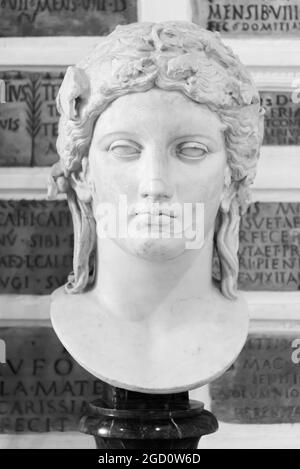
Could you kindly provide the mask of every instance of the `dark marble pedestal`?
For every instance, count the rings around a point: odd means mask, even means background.
[[[202,436],[215,432],[218,428],[218,423],[213,414],[204,409],[204,405],[200,402],[189,400],[188,392],[173,394],[151,394],[132,392],[105,384],[104,399],[89,404],[87,415],[82,417],[80,424],[80,431],[95,436],[97,449],[138,449],[149,450],[196,449],[199,441]]]

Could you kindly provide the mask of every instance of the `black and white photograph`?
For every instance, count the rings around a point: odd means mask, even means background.
[[[227,450],[257,450],[300,449],[300,0],[1,0],[0,5],[0,443],[1,455],[26,453],[28,464],[38,456],[36,450],[45,450],[54,464],[61,462],[56,450],[70,450],[75,463],[139,468],[142,464],[211,465],[217,451],[225,465]]]

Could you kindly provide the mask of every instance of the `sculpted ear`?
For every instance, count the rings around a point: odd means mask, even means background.
[[[70,66],[67,70],[57,96],[56,101],[57,108],[60,114],[65,114],[66,118],[71,120],[75,120],[79,117],[80,105],[85,97],[87,96],[89,89],[89,81],[87,76],[83,70],[79,68],[74,66]]]

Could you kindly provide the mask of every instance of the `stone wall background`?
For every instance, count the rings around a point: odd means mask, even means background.
[[[195,391],[193,395],[202,398],[220,420],[219,443],[228,431],[227,422],[238,435],[242,433],[241,427],[254,428],[267,423],[266,440],[280,423],[299,437],[300,355],[297,350],[300,345],[300,162],[299,158],[300,131],[298,94],[300,55],[300,0],[150,0],[139,0],[137,12],[132,1],[84,1],[87,14],[84,19],[75,2],[68,2],[75,12],[42,11],[38,0],[22,13],[9,7],[9,2],[0,2],[0,77],[6,81],[6,104],[0,106],[0,351],[6,353],[6,363],[0,363],[0,445],[14,445],[18,434],[26,441],[25,435],[41,432],[50,436],[53,431],[65,432],[62,436],[66,442],[69,430],[76,430],[84,402],[101,396],[101,383],[76,365],[57,340],[44,313],[39,319],[42,300],[65,281],[71,267],[73,239],[70,215],[64,198],[54,202],[46,201],[44,187],[51,164],[57,160],[55,145],[58,118],[54,103],[56,93],[66,67],[75,62],[100,38],[92,38],[107,33],[117,24],[137,20],[193,20],[221,33],[224,38],[250,68],[261,92],[262,103],[266,110],[265,138],[257,179],[253,191],[253,202],[242,222],[240,232],[240,266],[239,285],[250,302],[251,327],[248,340],[241,355],[229,370],[206,389]],[[262,443],[262,432],[257,431],[257,442],[257,448]],[[214,270],[218,276],[218,263],[215,259]],[[7,345],[4,351],[1,340]]]

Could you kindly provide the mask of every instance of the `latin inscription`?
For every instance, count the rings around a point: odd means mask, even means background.
[[[8,37],[13,36],[55,36],[59,35],[66,36],[85,36],[90,35],[99,36],[108,34],[119,24],[124,24],[137,21],[137,0],[0,0],[0,35]]]
[[[43,201],[0,201],[0,293],[50,294],[54,290],[66,282],[67,276],[72,270],[73,230],[71,217],[66,201],[49,202]]]
[[[300,100],[297,94],[290,92],[264,92],[260,92],[261,99],[261,103],[265,110],[264,143],[264,145],[300,145]]]
[[[299,35],[300,31],[300,0],[191,0],[193,13],[192,17],[194,22],[212,31],[218,31],[223,34],[234,35]]]
[[[236,423],[300,423],[300,365],[294,356],[299,356],[299,349],[295,351],[295,341],[299,340],[298,336],[289,334],[275,335],[253,335],[249,336],[248,340],[242,352],[232,367],[218,379],[210,384],[210,392],[212,400],[212,411],[220,421]]]
[[[256,203],[251,205],[246,215],[242,218],[240,229],[239,264],[239,288],[246,290],[298,290],[300,286],[300,203]]]

